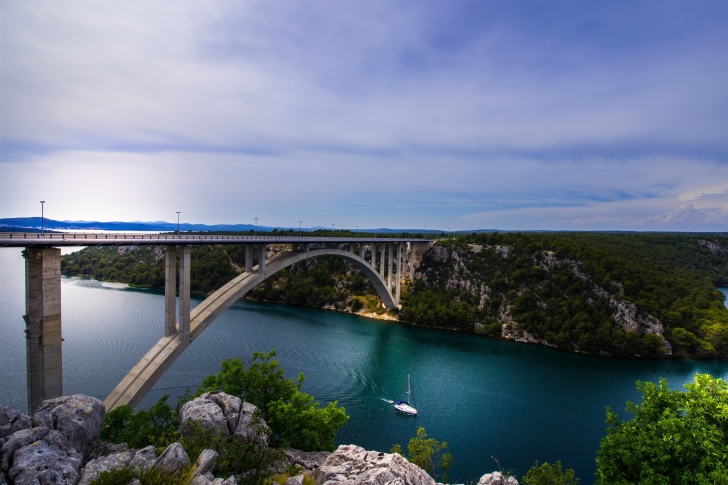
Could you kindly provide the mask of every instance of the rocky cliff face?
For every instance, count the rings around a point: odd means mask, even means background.
[[[673,349],[664,337],[664,326],[655,316],[640,311],[635,304],[625,299],[622,284],[616,280],[594,281],[583,268],[580,261],[559,257],[552,251],[503,245],[451,244],[435,244],[427,253],[403,302],[402,319],[416,325],[449,327],[517,341],[591,353],[639,354],[646,350],[658,355],[671,355]]]

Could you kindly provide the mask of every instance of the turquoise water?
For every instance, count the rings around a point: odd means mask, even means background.
[[[351,443],[386,452],[395,442],[405,445],[422,425],[431,437],[446,441],[454,459],[450,477],[462,483],[499,468],[495,460],[505,469],[520,476],[536,461],[560,461],[575,470],[585,484],[593,481],[595,454],[605,430],[605,405],[621,411],[627,399],[638,400],[634,381],[666,378],[674,388],[692,380],[694,372],[705,372],[728,379],[728,361],[623,361],[570,354],[544,348],[443,331],[422,329],[332,312],[280,305],[239,302],[223,315],[177,360],[141,405],[149,405],[166,393],[174,396],[197,385],[203,377],[218,370],[221,359],[236,357],[249,358],[254,351],[278,350],[278,358],[290,377],[305,372],[304,390],[323,402],[338,400],[351,417],[338,436],[337,443]],[[116,285],[72,278],[63,278],[64,393],[84,393],[103,399],[163,333],[164,300],[160,292],[135,290]],[[26,410],[23,261],[19,250],[1,249],[0,258],[0,336],[0,404]],[[408,372],[411,376],[419,417],[397,415],[384,399],[404,398]]]

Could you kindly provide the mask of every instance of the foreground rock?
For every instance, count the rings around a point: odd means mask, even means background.
[[[83,455],[75,449],[70,441],[60,432],[46,428],[35,428],[17,431],[9,437],[0,449],[0,470],[10,484],[21,485],[52,484],[65,485],[72,485],[76,484],[83,459]]]
[[[384,485],[388,484],[407,485],[433,485],[437,483],[424,470],[413,464],[397,453],[391,454],[366,450],[356,445],[340,445],[338,449],[328,456],[317,472],[318,478],[317,482],[324,485],[357,484],[371,484]]]
[[[105,417],[105,409],[103,403],[98,399],[84,395],[76,394],[43,401],[33,416],[33,422],[35,426],[58,431],[68,439],[76,450],[86,456],[97,446]]]
[[[5,443],[7,437],[18,431],[31,428],[33,424],[32,420],[29,416],[19,413],[13,409],[5,406],[0,406],[0,447]]]
[[[188,436],[198,429],[216,436],[224,436],[235,435],[250,443],[255,443],[267,445],[270,431],[264,420],[258,417],[258,409],[254,405],[244,402],[239,398],[220,391],[206,393],[183,405],[180,411],[181,431],[184,436]]]
[[[478,485],[519,485],[519,483],[514,477],[510,477],[506,478],[499,472],[495,472],[488,474],[484,475],[479,479]]]

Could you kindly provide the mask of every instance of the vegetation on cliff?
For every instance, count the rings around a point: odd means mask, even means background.
[[[728,237],[716,235],[570,233],[490,233],[442,239],[427,253],[412,282],[405,282],[399,319],[412,325],[462,330],[600,355],[658,357],[669,355],[715,356],[728,354],[728,312],[722,302],[724,296],[714,287],[728,284]],[[273,275],[246,296],[251,299],[352,311],[385,313],[371,284],[350,264],[334,256],[305,260]],[[162,247],[129,246],[90,248],[63,257],[62,273],[158,288],[164,287],[164,255]],[[193,292],[208,294],[236,276],[244,265],[244,246],[193,246],[190,284]]]

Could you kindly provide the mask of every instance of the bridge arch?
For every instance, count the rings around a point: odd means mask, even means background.
[[[104,402],[107,412],[121,405],[137,406],[161,377],[190,344],[220,315],[234,303],[258,285],[279,271],[306,259],[329,255],[339,257],[353,264],[373,285],[386,308],[392,309],[397,308],[397,303],[382,275],[363,258],[351,252],[332,248],[285,252],[265,261],[262,272],[257,265],[252,272],[248,271],[242,273],[224,285],[209,296],[190,312],[189,338],[185,338],[178,332],[162,337],[129,372],[115,388]]]

